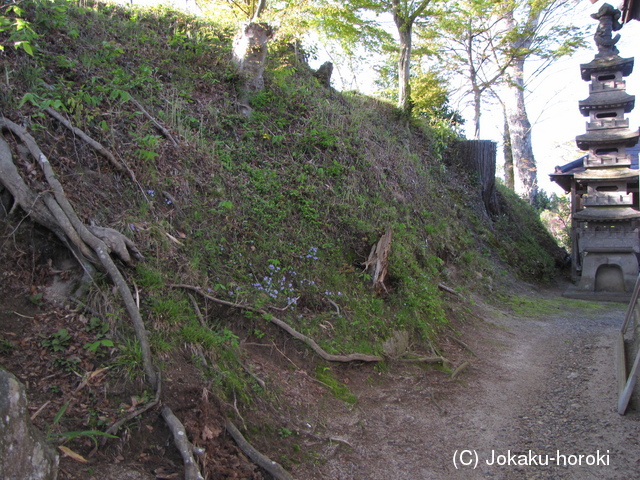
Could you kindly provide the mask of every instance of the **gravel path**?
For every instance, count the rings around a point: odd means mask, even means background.
[[[614,338],[625,316],[626,305],[609,303],[605,309],[594,309],[584,302],[567,302],[569,306],[543,318],[520,318],[487,309],[465,338],[476,353],[472,368],[464,372],[456,382],[434,380],[439,374],[418,369],[392,372],[393,382],[365,381],[351,387],[359,397],[358,407],[326,419],[326,432],[339,441],[326,448],[326,461],[314,466],[301,466],[295,473],[298,478],[347,480],[510,479],[640,479],[640,453],[638,442],[640,414],[632,412],[620,417],[616,411],[617,399],[614,363]]]

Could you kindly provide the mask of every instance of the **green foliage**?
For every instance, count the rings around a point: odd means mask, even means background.
[[[316,370],[316,377],[319,381],[330,389],[336,398],[337,398],[348,404],[354,405],[357,401],[357,398],[344,383],[341,383],[335,376],[329,367],[323,366],[318,366]]]
[[[566,309],[579,307],[596,312],[604,310],[611,307],[603,303],[563,298],[533,298],[524,296],[499,294],[497,299],[500,303],[500,305],[509,308],[511,312],[519,317],[537,319],[547,316],[553,316]]]
[[[110,329],[109,324],[96,317],[91,317],[88,322],[85,328],[86,331],[94,334],[97,339],[104,338],[108,334]]]
[[[540,213],[540,219],[547,229],[557,242],[561,246],[570,252],[572,247],[570,234],[571,226],[571,204],[569,195],[559,196],[553,192],[549,197],[543,189],[539,193],[537,199],[537,209]]]
[[[71,340],[71,337],[65,328],[59,330],[54,334],[47,338],[43,338],[41,341],[42,346],[49,349],[54,352],[63,351],[67,349]]]
[[[14,345],[9,341],[5,339],[0,339],[0,355],[7,355],[9,354],[16,349],[16,346]]]
[[[136,267],[137,278],[141,288],[152,290],[160,288],[164,285],[164,281],[162,273],[155,269],[148,266],[144,264],[138,264]]]
[[[295,433],[285,427],[281,427],[279,428],[278,429],[278,434],[281,438],[285,438],[289,437]]]
[[[559,249],[554,239],[540,221],[539,215],[534,208],[520,198],[512,191],[502,185],[498,185],[498,192],[508,204],[508,208],[504,214],[497,218],[495,223],[496,235],[505,239],[498,247],[498,251],[502,259],[517,271],[525,278],[531,280],[548,281],[555,276],[555,264],[554,253],[559,253]]]
[[[157,158],[160,154],[155,151],[158,147],[159,143],[163,138],[159,136],[150,134],[140,135],[135,132],[131,132],[132,135],[136,143],[138,148],[136,148],[134,153],[143,161],[150,162]]]
[[[58,411],[52,420],[51,424],[47,426],[47,441],[52,442],[65,443],[79,437],[86,437],[92,440],[95,446],[98,447],[98,437],[117,438],[119,437],[96,430],[89,430],[65,432],[60,433],[60,432],[53,431],[59,427],[62,418],[68,407],[70,402],[66,402]]]
[[[206,349],[214,349],[219,346],[224,345],[234,348],[238,348],[238,337],[232,332],[225,328],[221,331],[217,332],[201,325],[196,321],[190,321],[181,328],[180,335],[186,342],[200,345]]]
[[[100,339],[93,342],[85,344],[84,347],[86,349],[90,352],[96,354],[101,354],[103,350],[114,347],[113,341],[106,339]]]
[[[25,19],[26,13],[24,9],[20,6],[20,2],[12,1],[0,7],[0,51],[4,50],[5,46],[10,45],[17,49],[21,48],[23,51],[32,56],[34,55],[34,48],[33,43],[38,37],[30,22]]]
[[[122,373],[127,379],[131,380],[144,375],[144,367],[142,359],[142,351],[138,340],[134,337],[126,337],[117,345],[118,351],[118,355],[113,361],[114,369],[111,371]]]

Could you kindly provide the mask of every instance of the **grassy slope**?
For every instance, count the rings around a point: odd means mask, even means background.
[[[418,350],[437,349],[437,335],[468,306],[464,299],[452,305],[438,287],[441,282],[466,293],[488,294],[514,274],[529,281],[546,281],[554,275],[554,246],[533,211],[508,192],[499,190],[504,213],[491,221],[483,212],[473,179],[442,160],[447,145],[441,134],[417,123],[407,126],[392,105],[355,94],[342,94],[319,87],[307,66],[285,45],[273,45],[266,74],[266,90],[252,99],[253,115],[250,120],[238,115],[235,104],[238,76],[230,64],[231,33],[221,27],[165,10],[141,11],[104,6],[87,9],[51,3],[29,7],[29,17],[40,37],[35,58],[9,49],[2,58],[3,86],[0,98],[4,115],[28,126],[51,161],[81,217],[126,232],[144,252],[146,260],[126,275],[144,292],[142,309],[148,321],[154,353],[161,357],[191,344],[202,346],[206,355],[217,360],[223,373],[212,371],[222,396],[238,391],[247,403],[252,395],[237,363],[237,322],[231,323],[228,310],[209,309],[210,327],[202,327],[186,294],[168,286],[178,282],[207,288],[211,295],[252,306],[281,308],[277,315],[333,353],[380,353],[382,342],[398,330],[409,331]],[[119,156],[135,172],[137,183],[114,173],[102,159],[42,112],[37,105],[52,104],[65,109],[73,122]],[[376,296],[362,267],[372,246],[389,227],[394,233],[390,260],[388,294]],[[130,94],[181,140],[177,148],[171,145],[127,98]],[[242,334],[258,340],[267,330],[261,319],[246,318]],[[104,293],[98,310],[120,315],[117,299],[105,306]]]

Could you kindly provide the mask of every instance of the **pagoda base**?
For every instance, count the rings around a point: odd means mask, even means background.
[[[629,303],[631,299],[632,293],[628,292],[600,292],[579,290],[576,285],[571,285],[562,295],[563,297],[568,298],[589,301],[604,302]]]
[[[583,258],[582,273],[578,283],[567,290],[563,295],[564,297],[587,299],[597,301],[613,301],[628,302],[634,289],[639,270],[637,255],[633,252],[612,252],[585,252]]]

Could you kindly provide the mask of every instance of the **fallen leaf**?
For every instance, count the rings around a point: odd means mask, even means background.
[[[202,431],[202,436],[201,434],[202,439],[206,441],[209,440],[213,439],[219,436],[222,430],[218,429],[211,429],[207,426],[205,425]]]
[[[77,453],[65,446],[58,446],[59,450],[65,455],[81,463],[88,463],[88,461],[83,457]]]

